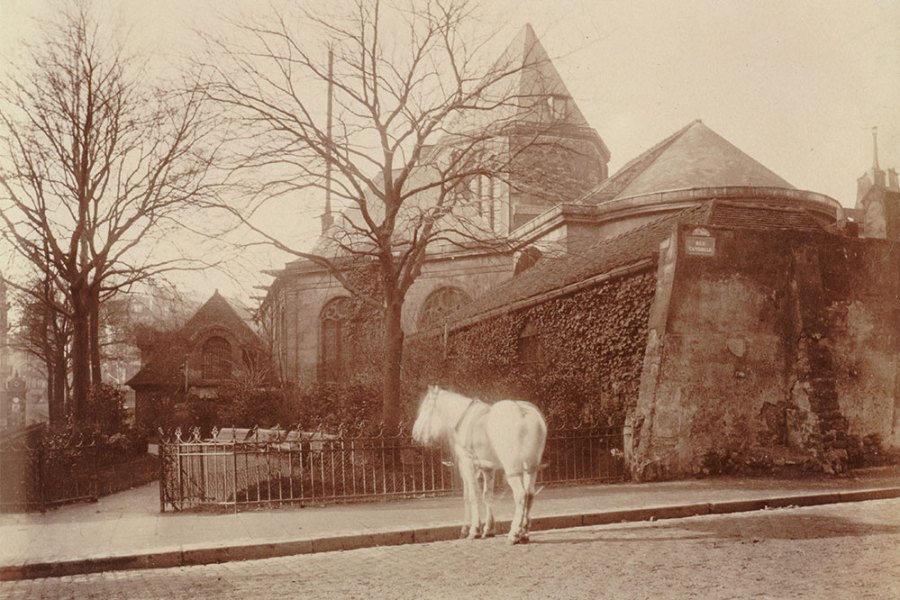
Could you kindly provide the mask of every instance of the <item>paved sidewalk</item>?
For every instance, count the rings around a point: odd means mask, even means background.
[[[232,513],[160,513],[156,483],[102,499],[94,504],[71,506],[43,514],[0,515],[0,580],[76,574],[106,570],[180,566],[364,547],[452,539],[457,536],[462,513],[461,498],[455,497],[320,507],[288,508]],[[900,466],[857,471],[849,477],[801,479],[755,478],[716,478],[674,482],[601,485],[544,489],[537,497],[533,514],[533,530],[783,507],[900,497]],[[498,494],[495,507],[501,531],[512,516],[511,495]]]

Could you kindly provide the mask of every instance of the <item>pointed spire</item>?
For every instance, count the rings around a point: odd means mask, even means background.
[[[885,187],[886,181],[885,172],[880,167],[878,160],[877,128],[878,126],[872,127],[873,143],[873,155],[872,182],[873,186],[880,188]]]
[[[880,169],[878,161],[877,127],[878,126],[872,127],[873,143],[873,170],[877,171]]]

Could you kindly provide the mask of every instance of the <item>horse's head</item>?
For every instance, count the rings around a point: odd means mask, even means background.
[[[431,384],[420,402],[417,416],[412,429],[412,438],[417,442],[425,445],[429,445],[435,442],[441,433],[442,425],[435,409],[440,388]]]

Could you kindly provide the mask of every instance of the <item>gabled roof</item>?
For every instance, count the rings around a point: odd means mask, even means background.
[[[133,377],[126,384],[133,388],[140,386],[156,385],[161,386],[178,385],[183,378],[182,363],[197,341],[197,337],[212,328],[223,328],[228,330],[241,345],[263,347],[260,339],[222,295],[217,290],[177,332],[158,332],[157,350]]]
[[[794,188],[789,183],[726,140],[697,119],[628,163],[614,175],[580,201],[587,203],[597,203],[657,192],[701,188],[740,186]]]
[[[257,335],[224,297],[216,290],[206,303],[198,309],[196,313],[189,319],[178,333],[190,339],[207,328],[214,326],[221,326],[230,330],[242,343],[246,343],[258,341]]]

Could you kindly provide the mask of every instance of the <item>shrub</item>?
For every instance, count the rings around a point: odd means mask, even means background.
[[[125,393],[121,389],[107,384],[100,384],[92,389],[88,399],[87,412],[88,417],[87,426],[92,429],[105,434],[111,434],[122,431],[126,424]]]
[[[289,400],[286,406],[286,423],[298,424],[305,429],[321,429],[335,431],[342,427],[349,430],[364,431],[373,431],[379,427],[381,420],[381,410],[382,406],[380,393],[373,383],[358,381],[352,381],[345,384],[315,384],[303,389],[293,389],[288,391]]]
[[[276,388],[257,388],[235,383],[224,386],[219,389],[219,397],[217,401],[217,421],[219,426],[250,427],[254,426],[269,427],[285,422],[284,399],[284,391]]]

